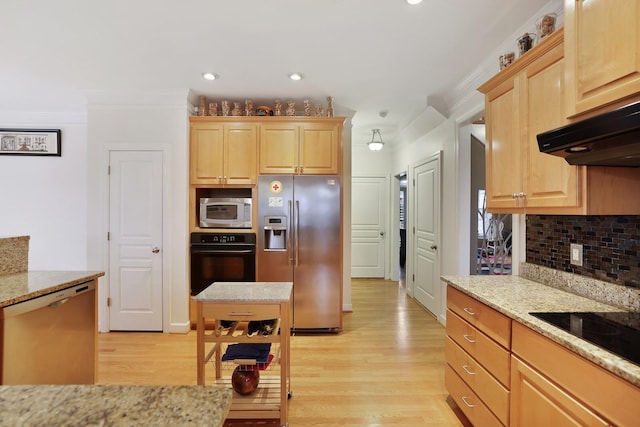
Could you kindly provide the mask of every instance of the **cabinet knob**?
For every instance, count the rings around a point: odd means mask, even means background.
[[[155,247],[152,249],[152,253],[159,253],[160,251],[161,250],[157,247]]]
[[[512,196],[510,196],[514,199],[518,197],[516,193],[512,193]]]

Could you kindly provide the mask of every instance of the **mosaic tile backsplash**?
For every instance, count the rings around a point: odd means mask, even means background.
[[[526,262],[597,279],[603,281],[638,289],[640,289],[640,216],[578,216],[526,215]],[[583,244],[583,267],[570,264],[570,243]]]

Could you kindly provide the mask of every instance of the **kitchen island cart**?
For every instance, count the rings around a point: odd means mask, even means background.
[[[291,396],[290,381],[290,347],[292,282],[216,282],[192,298],[196,304],[197,322],[197,383],[205,386],[208,366],[215,372],[215,384],[231,387],[232,374],[235,369],[258,370],[260,376],[257,388],[248,394],[240,394],[234,390],[228,419],[279,419],[282,426],[288,426],[287,400]],[[268,356],[266,360],[236,350],[258,348],[263,350],[268,347]]]

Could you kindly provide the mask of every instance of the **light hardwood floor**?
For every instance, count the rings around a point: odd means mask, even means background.
[[[405,289],[396,282],[370,279],[354,279],[352,283],[353,312],[344,314],[343,332],[336,334],[296,334],[291,341],[291,388],[294,396],[289,400],[289,427],[322,426],[456,426],[467,425],[460,417],[459,410],[450,404],[444,386],[444,329],[431,315],[405,294]],[[103,384],[196,384],[195,335],[193,331],[187,334],[142,333],[126,332],[99,334],[99,382]],[[228,421],[224,426],[275,425],[279,423]]]

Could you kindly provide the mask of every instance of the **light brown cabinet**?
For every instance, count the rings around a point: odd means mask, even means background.
[[[342,125],[344,118],[320,118],[313,120],[307,118],[293,120],[273,119],[262,124],[260,128],[260,163],[259,170],[260,174],[336,174],[340,173]]]
[[[539,152],[536,135],[543,131],[556,128],[565,124],[563,89],[564,71],[562,33],[560,29],[513,65],[511,70],[501,73],[481,87],[480,91],[486,94],[487,144],[487,207],[495,212],[500,209],[510,212],[519,212],[536,208],[577,207],[581,201],[578,193],[584,167],[570,166],[564,159]]]
[[[562,158],[539,152],[536,135],[567,124],[564,92],[566,71],[564,55],[563,32],[562,27],[544,40],[525,55],[479,88],[485,95],[486,135],[487,139],[486,158],[486,183],[487,207],[490,212],[511,213],[596,215],[625,214],[636,214],[640,212],[640,199],[628,197],[640,183],[640,169],[634,168],[571,166]]]
[[[445,356],[447,364],[445,372],[445,385],[451,396],[467,417],[474,425],[509,425],[509,407],[511,320],[507,317],[452,287],[447,287],[447,336],[445,344]]]
[[[191,184],[218,185],[252,185],[256,183],[257,174],[258,125],[254,123],[227,123],[219,121],[213,122],[207,118],[192,118],[190,137],[190,176]]]
[[[570,425],[608,426],[612,425],[629,426],[637,424],[637,404],[640,400],[640,389],[521,324],[514,322],[513,326],[511,390],[511,426]]]
[[[640,0],[566,0],[564,14],[567,77],[566,84],[567,113],[569,117],[589,111],[633,95],[640,93]]]

